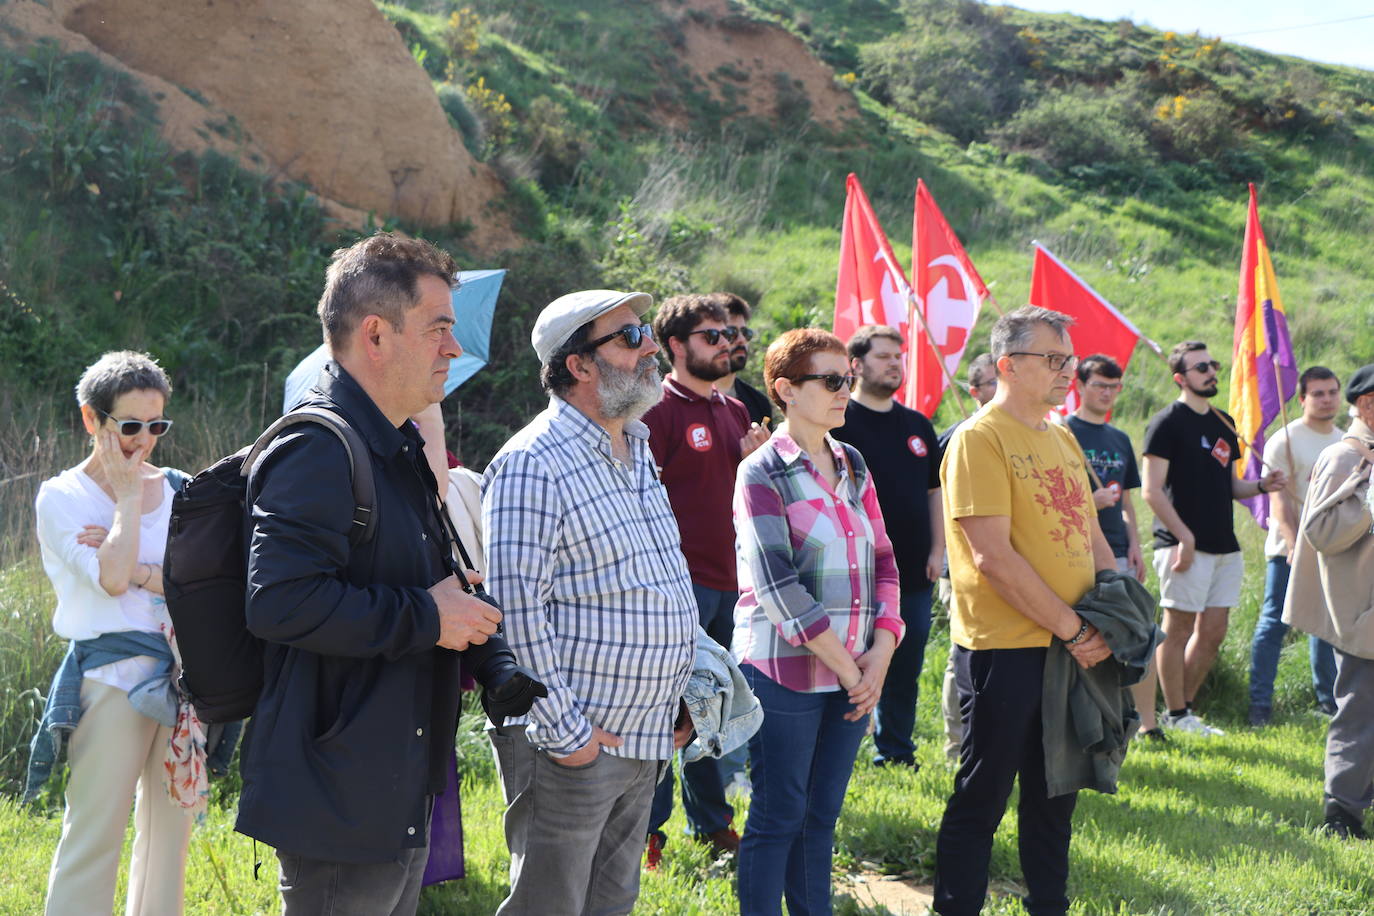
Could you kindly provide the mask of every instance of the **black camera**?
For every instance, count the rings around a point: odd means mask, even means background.
[[[507,716],[521,716],[528,713],[535,699],[548,696],[547,688],[532,671],[519,664],[498,626],[498,631],[480,645],[473,645],[459,653],[482,689],[481,705],[493,724],[501,725]],[[474,596],[499,609],[499,605],[490,595],[479,589],[473,589]]]

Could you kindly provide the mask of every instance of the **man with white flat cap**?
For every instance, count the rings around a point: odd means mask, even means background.
[[[662,768],[693,731],[681,699],[693,666],[697,608],[675,518],[648,444],[648,428],[638,419],[662,397],[656,345],[643,316],[653,303],[647,293],[595,290],[569,293],[546,306],[531,334],[551,404],[497,453],[483,477],[483,527],[487,534],[487,588],[503,609],[505,635],[520,661],[537,672],[550,691],[526,716],[492,723],[489,731],[506,799],[505,834],[511,857],[511,889],[498,914],[614,914],[631,912],[639,890],[639,862],[655,784]]]

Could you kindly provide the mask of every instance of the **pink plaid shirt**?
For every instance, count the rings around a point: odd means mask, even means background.
[[[791,437],[781,431],[741,463],[736,483],[734,509],[740,598],[736,607],[733,652],[738,661],[747,662],[780,685],[802,693],[840,690],[837,675],[803,645],[830,628],[855,659],[871,648],[875,628],[889,629],[900,640],[904,632],[899,610],[899,584],[892,546],[887,536],[872,479],[859,452],[826,436],[840,476],[838,490],[833,490]]]

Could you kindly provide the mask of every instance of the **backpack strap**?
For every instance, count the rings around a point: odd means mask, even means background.
[[[287,428],[304,423],[321,426],[332,431],[344,446],[349,462],[355,508],[349,540],[354,546],[370,542],[375,528],[375,518],[373,510],[376,500],[371,460],[367,456],[368,448],[362,438],[340,414],[326,407],[301,407],[282,416],[267,428],[250,448],[240,468],[240,474],[246,478],[261,453]]]
[[[168,466],[160,468],[163,475],[175,493],[181,491],[184,487],[186,483],[192,479],[192,475],[173,467]]]

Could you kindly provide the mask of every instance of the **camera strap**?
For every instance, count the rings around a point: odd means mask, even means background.
[[[463,573],[463,569],[476,569],[458,534],[444,502],[436,492],[435,497],[431,502],[431,509],[439,519],[442,530],[450,541],[449,549],[445,553],[450,562],[450,568],[453,573],[463,584],[465,590],[474,594],[484,594],[485,591],[480,583],[469,583],[466,577]],[[462,564],[461,568],[452,562],[453,547],[456,549]]]

